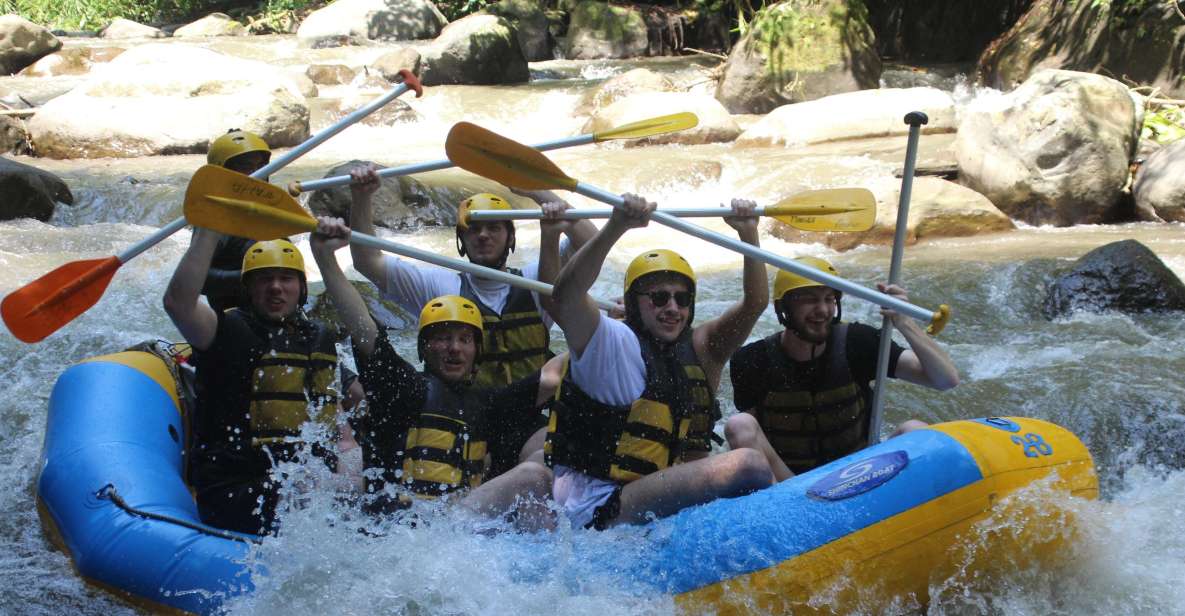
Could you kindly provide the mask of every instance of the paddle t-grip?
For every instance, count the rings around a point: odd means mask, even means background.
[[[906,114],[904,118],[904,123],[910,126],[920,126],[928,124],[928,117],[925,113],[918,111],[913,111]]]

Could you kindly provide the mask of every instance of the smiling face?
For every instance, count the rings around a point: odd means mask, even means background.
[[[498,269],[502,267],[509,252],[509,246],[514,237],[510,224],[504,221],[473,221],[460,234],[460,239],[464,247],[466,255],[472,263]]]
[[[685,298],[691,293],[690,285],[680,276],[658,276],[651,280],[641,280],[635,286],[633,293],[636,297],[638,313],[642,326],[659,341],[667,343],[674,342],[690,323],[694,295],[688,305],[680,307],[678,299]],[[667,300],[661,304],[657,303],[655,297]]]
[[[433,325],[423,333],[423,359],[428,370],[447,382],[457,382],[466,380],[472,376],[478,351],[478,333],[474,327],[462,323],[450,322]]]
[[[812,344],[824,344],[830,335],[834,319],[837,313],[838,295],[836,291],[828,287],[820,286],[811,286],[797,289],[785,295],[781,301],[782,309],[788,320],[787,329],[796,335],[799,339]]]
[[[272,267],[255,270],[248,273],[245,281],[248,295],[252,306],[257,313],[270,320],[281,321],[293,314],[299,307],[302,283],[300,273],[293,269]]]

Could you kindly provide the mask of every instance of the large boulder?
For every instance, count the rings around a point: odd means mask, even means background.
[[[582,133],[600,132],[618,126],[650,118],[659,110],[665,113],[692,112],[700,120],[695,128],[626,142],[628,146],[668,143],[697,144],[734,141],[740,133],[740,128],[720,103],[711,96],[676,92],[648,92],[627,96],[596,112],[584,126]]]
[[[579,1],[572,7],[564,52],[567,59],[593,59],[638,57],[646,55],[648,47],[648,27],[642,13],[635,7],[615,6],[603,1]]]
[[[1079,259],[1070,271],[1059,276],[1048,285],[1042,313],[1048,318],[1055,318],[1076,311],[1099,312],[1112,310],[1132,314],[1185,310],[1185,284],[1148,248],[1136,240],[1124,240],[1095,248]]]
[[[1175,222],[1185,222],[1185,140],[1180,140],[1151,154],[1138,171],[1132,189],[1137,211],[1150,214],[1149,218]]]
[[[1129,176],[1129,162],[1136,146],[1139,125],[1137,105],[1122,83],[1097,75],[1049,69],[1036,74],[1017,90],[1003,96],[978,98],[964,110],[955,144],[961,182],[984,195],[1009,216],[1032,224],[1062,226],[1108,222],[1120,217],[1121,194]]]
[[[750,24],[750,29],[729,54],[716,95],[731,113],[766,113],[781,105],[817,99],[828,95],[878,87],[882,66],[873,45],[874,38],[861,5],[840,0],[786,0],[761,10]]]
[[[308,47],[324,47],[346,45],[363,45],[373,41],[413,40],[435,38],[449,21],[430,0],[337,0],[327,6],[311,13],[301,24],[297,31],[297,37],[300,44]]]
[[[89,73],[94,65],[111,61],[126,50],[120,47],[69,47],[43,57],[20,72],[21,76],[38,77],[50,77],[64,75],[80,75]]]
[[[222,13],[213,13],[173,31],[173,36],[179,38],[211,37],[216,36],[246,36],[250,33],[244,25]]]
[[[504,18],[514,27],[522,54],[528,62],[550,60],[554,58],[553,51],[555,41],[549,31],[548,19],[542,8],[541,3],[535,0],[501,0],[486,7],[484,11]]]
[[[387,329],[401,329],[416,323],[415,319],[394,302],[383,299],[375,284],[368,281],[351,280],[350,282],[360,294],[368,311],[378,326]],[[343,338],[348,334],[341,322],[340,314],[328,293],[319,293],[313,300],[313,305],[308,314],[314,320],[325,324],[337,333],[337,338]]]
[[[348,66],[341,64],[311,64],[306,70],[306,75],[315,85],[331,85],[348,84],[354,79],[356,72]]]
[[[403,100],[397,99],[388,103],[359,121],[360,124],[371,126],[388,126],[399,123],[414,123],[422,120],[422,115]],[[385,93],[371,88],[367,88],[361,91],[356,91],[339,100],[333,101],[325,101],[322,108],[323,120],[332,123],[340,120],[350,113],[360,109]]]
[[[421,65],[422,59],[419,51],[412,47],[403,47],[392,51],[386,52],[369,65],[374,69],[385,79],[391,82],[399,81],[403,78],[399,75],[401,70],[407,70],[418,76],[421,71]]]
[[[444,191],[433,189],[412,178],[403,176],[382,178],[378,189],[372,198],[374,209],[374,221],[376,225],[389,228],[402,228],[425,225],[454,225],[456,221],[455,199]],[[349,186],[340,186],[317,191],[309,199],[308,206],[316,216],[334,216],[348,219],[352,200]],[[353,160],[333,167],[323,177],[330,177],[349,174],[354,167],[366,165],[368,161]]]
[[[923,111],[930,121],[921,128],[924,133],[953,133],[957,125],[954,99],[947,93],[934,88],[918,88],[865,90],[834,95],[815,100],[778,107],[746,130],[738,139],[738,145],[802,145],[832,141],[908,134],[909,128],[904,121],[905,115],[912,111]]]
[[[23,120],[14,116],[2,115],[0,119],[0,153],[26,154],[30,152],[28,131]]]
[[[292,146],[309,136],[309,112],[299,88],[288,72],[261,62],[233,58],[208,49],[187,45],[153,43],[132,48],[109,63],[96,67],[85,81],[71,91],[44,104],[28,125],[38,154],[55,158],[132,157],[166,154],[205,153],[210,141],[230,128],[240,128],[260,134],[272,147]]]
[[[917,177],[913,180],[906,235],[906,244],[913,244],[921,240],[949,237],[963,237],[1012,230],[1016,225],[984,196],[958,184],[934,177]],[[777,221],[770,221],[768,229],[775,236],[786,241],[800,243],[822,242],[835,250],[848,250],[864,244],[893,244],[900,199],[900,182],[894,179],[882,178],[869,183],[867,187],[874,192],[877,203],[876,221],[870,230],[863,232],[806,232]]]
[[[0,157],[0,194],[4,194],[4,199],[0,199],[0,220],[10,220],[18,218],[35,218],[42,221],[48,221],[53,214],[57,201],[69,205],[74,201],[72,194],[65,182],[53,174],[28,165],[23,164]]]
[[[100,37],[108,39],[158,38],[164,38],[168,36],[166,33],[159,29],[130,20],[122,18],[115,18],[108,26],[101,31]]]
[[[651,70],[643,68],[636,68],[610,78],[595,89],[590,91],[585,95],[577,113],[588,113],[610,105],[618,100],[634,94],[646,92],[674,92],[679,90],[674,83],[666,76]]]
[[[15,14],[0,15],[0,74],[13,74],[41,58],[61,48],[63,43],[48,30]]]
[[[483,85],[521,83],[529,80],[529,68],[520,48],[513,28],[505,19],[492,15],[474,14],[447,25],[432,44],[420,50],[422,61],[420,79],[424,86],[451,84],[474,84]]]

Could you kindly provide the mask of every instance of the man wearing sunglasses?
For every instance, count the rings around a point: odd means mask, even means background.
[[[841,293],[818,282],[780,269],[774,280],[774,309],[784,330],[745,346],[732,357],[730,373],[734,389],[734,403],[740,412],[730,417],[724,431],[731,447],[752,447],[764,453],[778,482],[858,450],[868,445],[873,382],[877,365],[880,331],[870,325],[841,323]],[[892,344],[887,375],[942,391],[958,384],[958,373],[948,355],[910,318],[888,309],[882,309],[910,345],[909,350]],[[838,271],[826,260],[801,256],[794,261],[838,277]],[[906,301],[905,290],[895,285],[877,284],[880,291]],[[898,427],[898,433],[926,425],[911,419]]]
[[[625,195],[626,204],[558,273],[551,300],[543,303],[564,332],[572,356],[551,411],[545,455],[555,474],[552,494],[574,526],[600,529],[619,524],[643,523],[653,516],[665,517],[687,507],[720,498],[739,496],[771,485],[773,477],[764,456],[756,450],[744,448],[707,458],[713,423],[720,414],[713,396],[726,360],[743,342],[769,301],[764,265],[745,257],[742,299],[716,318],[693,329],[696,277],[687,261],[673,251],[658,249],[642,253],[627,269],[625,284],[626,321],[620,322],[604,317],[588,294],[610,249],[627,230],[646,225],[655,205],[633,195]],[[733,215],[726,219],[744,242],[758,245],[757,221],[752,202],[733,200]],[[540,275],[544,281],[558,267],[559,255],[554,247],[541,252]]]

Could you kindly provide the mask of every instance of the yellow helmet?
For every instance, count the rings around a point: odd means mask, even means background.
[[[427,302],[421,311],[418,332],[418,349],[421,361],[423,359],[425,343],[424,334],[426,330],[432,326],[445,323],[460,323],[474,327],[477,331],[478,348],[480,352],[483,329],[483,319],[480,311],[471,300],[457,295],[445,295],[433,299]]]
[[[781,300],[786,293],[801,288],[824,286],[826,285],[794,273],[779,269],[775,277],[774,286],[774,300]],[[820,258],[805,256],[796,258],[794,261],[837,277],[841,274],[828,262]]]
[[[633,283],[639,278],[648,274],[660,272],[671,272],[683,275],[690,280],[693,292],[697,281],[694,273],[689,263],[682,256],[675,252],[667,249],[655,249],[644,253],[634,258],[627,268],[625,279],[625,290],[628,292]]]
[[[270,154],[271,150],[266,142],[259,136],[253,133],[237,129],[230,131],[214,140],[209,147],[207,158],[209,164],[223,166],[231,159],[239,155],[254,152],[264,152]]]
[[[513,209],[509,203],[501,197],[490,193],[481,193],[472,196],[466,199],[459,204],[458,209],[457,230],[464,230],[468,228],[468,215],[470,211],[488,210],[509,210]]]
[[[305,273],[303,257],[297,247],[287,240],[278,239],[274,240],[257,242],[251,245],[244,256],[241,269],[241,277],[245,277],[248,272],[266,268],[281,268],[292,269],[300,272],[303,278]]]

